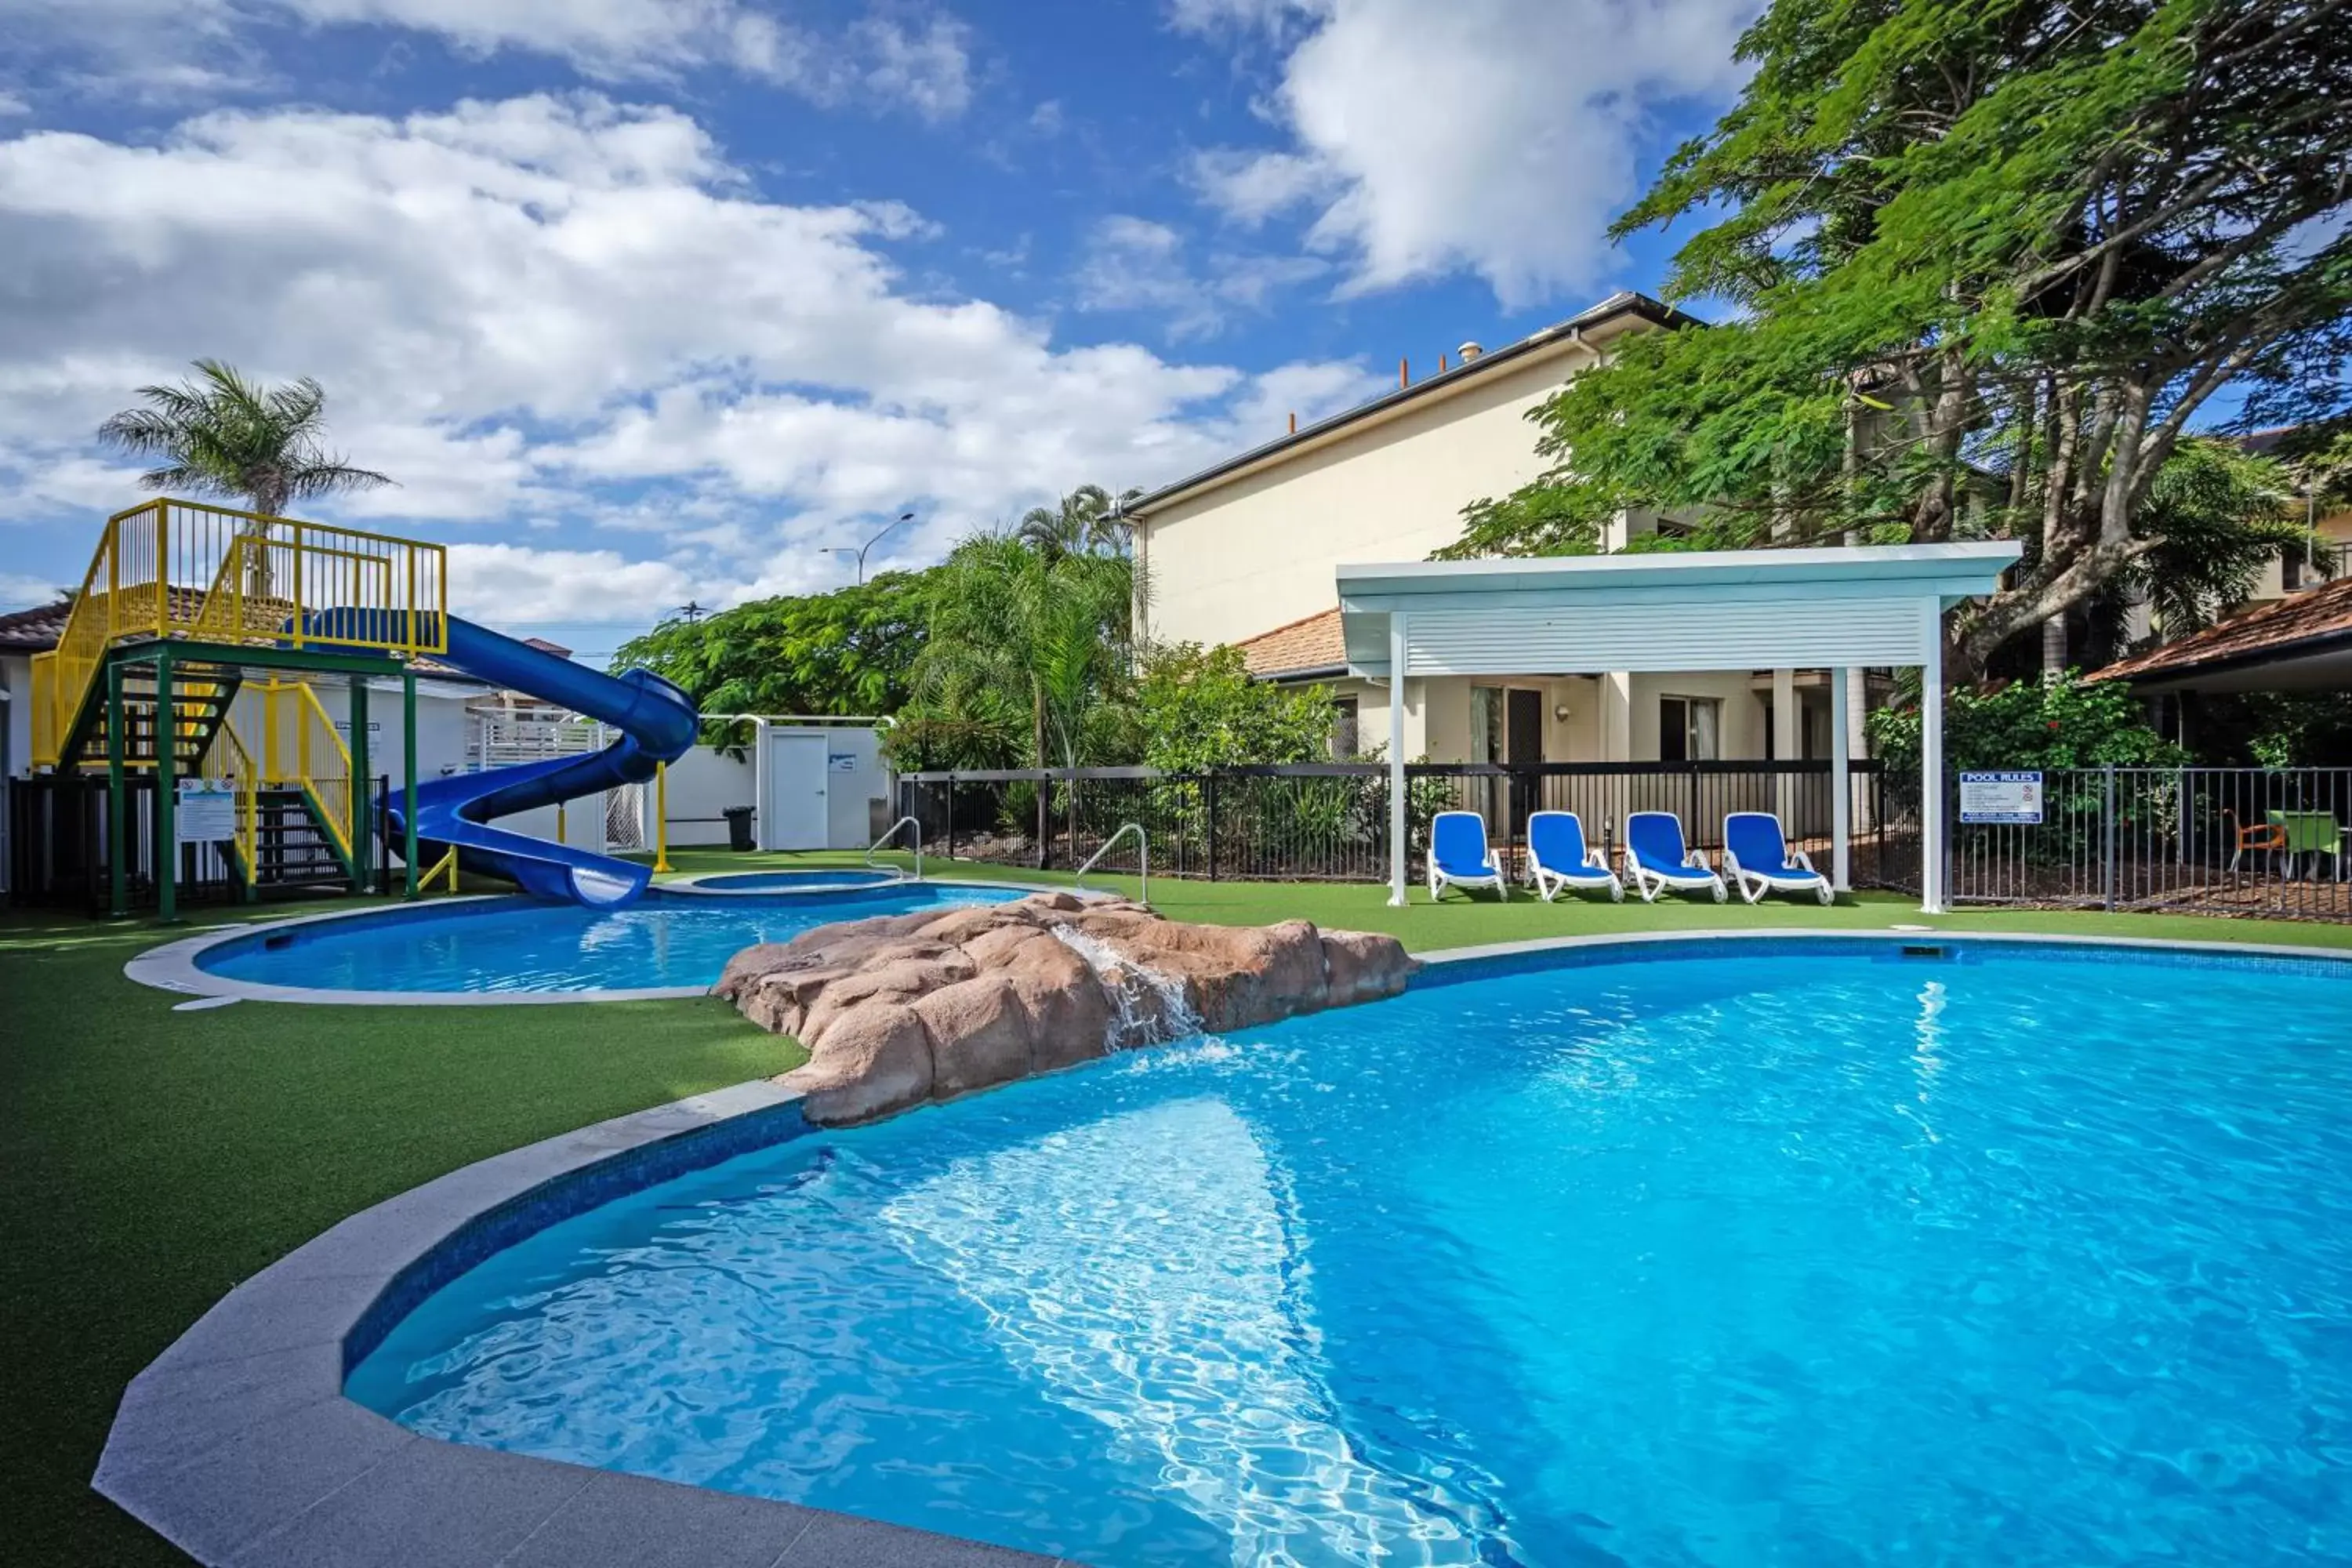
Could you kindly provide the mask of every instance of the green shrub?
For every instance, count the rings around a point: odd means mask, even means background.
[[[1945,699],[1945,752],[1948,767],[1956,770],[2048,770],[2106,766],[2178,766],[2188,763],[2187,754],[2148,725],[2143,707],[2121,682],[2084,682],[2073,672],[2054,682],[2021,681],[1990,692],[1951,690]],[[1874,752],[1892,769],[1916,770],[1920,757],[1920,711],[1916,700],[1871,713],[1868,728]]]

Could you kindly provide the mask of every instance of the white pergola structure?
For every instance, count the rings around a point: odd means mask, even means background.
[[[2022,552],[2016,542],[1990,542],[1882,547],[1628,554],[1339,566],[1337,579],[1349,673],[1388,686],[1391,905],[1403,905],[1406,889],[1405,679],[1433,677],[1828,668],[1831,672],[1834,883],[1846,887],[1851,831],[1846,670],[1856,668],[1920,666],[1928,693],[1941,692],[1941,616],[1953,604],[1991,592]],[[1922,910],[1943,913],[1944,808],[1941,701],[1925,704],[1922,767]]]

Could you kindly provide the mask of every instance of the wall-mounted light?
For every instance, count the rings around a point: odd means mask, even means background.
[[[1556,705],[1553,710],[1553,716],[1556,721],[1566,721],[1570,716],[1570,706],[1567,703],[1563,702]]]

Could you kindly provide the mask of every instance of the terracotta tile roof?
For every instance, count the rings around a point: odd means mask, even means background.
[[[1250,674],[1264,679],[1313,672],[1328,672],[1345,667],[1346,659],[1340,611],[1335,607],[1284,625],[1237,643]]]
[[[32,609],[0,615],[0,650],[15,653],[41,653],[57,647],[71,608],[68,602],[60,601]],[[418,675],[462,682],[490,689],[491,684],[431,656],[420,656],[412,662]],[[172,590],[182,617],[193,620],[200,611],[204,597],[201,590],[176,586]],[[547,644],[548,650],[557,650],[557,645]],[[568,658],[570,650],[560,650]]]
[[[2248,662],[2306,645],[2352,639],[2352,575],[2326,584],[2265,603],[2212,626],[2094,672],[2088,679],[2137,679],[2185,673],[2193,668]]]
[[[73,606],[69,601],[61,599],[35,608],[0,616],[0,648],[23,652],[46,652],[57,647]],[[176,617],[189,622],[200,616],[205,601],[204,590],[175,584],[171,590]]]
[[[55,647],[62,632],[70,606],[67,602],[59,601],[45,605],[0,616],[0,648],[24,652],[44,652]]]

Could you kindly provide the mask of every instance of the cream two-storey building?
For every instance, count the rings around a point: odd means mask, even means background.
[[[1510,491],[1542,471],[1530,411],[1631,333],[1696,326],[1691,319],[1642,294],[1621,293],[1559,324],[1491,351],[1468,342],[1437,375],[1402,382],[1396,391],[1254,448],[1146,496],[1130,510],[1141,590],[1137,624],[1152,641],[1238,645],[1260,679],[1327,683],[1343,710],[1342,742],[1356,711],[1387,708],[1387,695],[1347,676],[1335,580],[1339,565],[1421,560],[1460,537],[1465,505]],[[1597,762],[1827,758],[1832,709],[1824,672],[1784,669],[1736,672],[1611,672],[1407,680],[1405,755],[1440,762]],[[1658,522],[1634,514],[1615,522],[1612,549]],[[1857,741],[1863,704],[1857,670],[1851,712]],[[1386,739],[1367,725],[1364,750]]]

